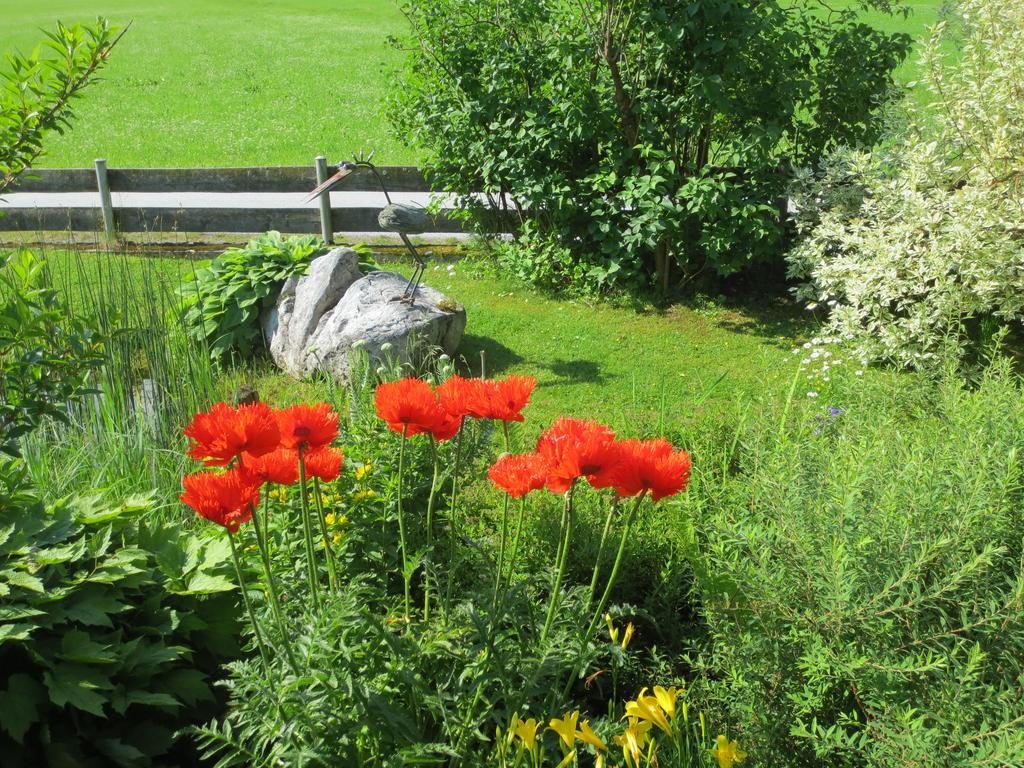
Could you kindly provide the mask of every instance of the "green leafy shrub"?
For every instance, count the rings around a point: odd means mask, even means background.
[[[971,389],[953,377],[933,386],[924,377],[842,378],[821,391],[822,406],[805,408],[784,427],[769,413],[738,429],[732,451],[721,451],[721,461],[705,463],[688,501],[694,524],[692,561],[710,643],[703,664],[711,696],[759,766],[1016,766],[1024,764],[1024,611],[1022,446],[1024,407],[1020,381],[1001,360]]]
[[[210,684],[219,664],[237,653],[235,615],[231,599],[221,594],[234,587],[221,573],[228,554],[225,542],[185,534],[178,528],[153,522],[151,505],[142,497],[114,505],[97,496],[78,496],[46,507],[38,500],[17,460],[0,466],[0,744],[5,767],[149,766],[170,758],[187,759],[188,745],[175,745],[175,732],[217,710]]]
[[[66,420],[68,402],[85,392],[91,371],[99,365],[102,346],[97,331],[85,322],[73,319],[45,276],[45,263],[26,252],[7,256],[0,266],[0,452],[13,456],[20,453],[19,439],[48,418]]]
[[[937,367],[950,358],[971,360],[999,326],[1019,327],[1024,311],[1024,274],[1019,267],[1024,256],[1024,200],[1021,183],[1024,172],[1024,109],[1020,95],[1024,77],[1024,1],[966,0],[958,5],[955,23],[937,25],[924,51],[922,69],[931,97],[928,107],[912,109],[909,127],[876,151],[841,151],[825,160],[817,173],[802,172],[795,190],[801,243],[787,256],[790,276],[802,281],[795,295],[828,313],[827,335],[852,342],[861,356],[909,367]],[[942,53],[947,48],[956,52],[950,59]]]
[[[725,3],[714,0],[602,0],[598,2],[410,0],[403,6],[413,34],[398,44],[409,56],[395,89],[389,116],[398,133],[421,150],[434,187],[458,193],[465,215],[483,231],[492,233],[498,220],[525,238],[505,255],[517,271],[546,286],[599,289],[671,284],[702,272],[726,276],[757,260],[777,258],[781,232],[779,213],[786,163],[809,163],[834,144],[872,142],[878,134],[880,109],[891,85],[891,73],[910,47],[906,35],[884,33],[860,22],[862,9],[893,11],[897,7],[886,0],[842,4],[777,2]],[[482,189],[490,208],[471,193]]]
[[[243,248],[232,248],[210,261],[198,266],[193,280],[182,288],[184,318],[190,338],[207,346],[213,359],[221,360],[233,353],[245,356],[260,348],[263,341],[259,315],[272,307],[284,282],[291,277],[304,274],[313,258],[325,251],[323,241],[314,236],[283,237],[279,232],[271,231],[251,241]]]
[[[0,70],[0,194],[11,186],[18,175],[26,171],[43,152],[43,138],[52,131],[62,133],[69,128],[73,114],[72,103],[95,78],[122,34],[101,18],[93,25],[75,25],[70,27],[58,22],[56,32],[47,33],[44,44],[27,56],[15,53],[7,54],[7,68]]]

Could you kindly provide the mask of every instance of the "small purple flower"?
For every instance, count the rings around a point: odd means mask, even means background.
[[[845,412],[844,410],[836,407],[831,406],[827,408],[829,414],[833,419],[839,416],[844,414]]]

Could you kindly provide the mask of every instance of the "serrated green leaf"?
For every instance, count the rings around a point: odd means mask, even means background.
[[[96,685],[81,673],[81,668],[70,665],[60,665],[53,670],[44,673],[44,683],[48,690],[51,701],[58,706],[69,705],[100,717],[105,717],[103,709],[105,698],[95,692]]]
[[[204,572],[197,572],[189,581],[186,590],[180,594],[211,594],[233,590],[237,587],[234,582],[223,576]]]
[[[95,642],[87,633],[79,630],[72,630],[65,633],[61,640],[61,651],[58,657],[67,661],[91,664],[106,664],[116,661],[116,655],[110,646]]]
[[[22,571],[7,570],[0,572],[0,578],[8,584],[12,586],[17,587],[38,593],[43,593],[45,589],[43,582],[38,578]]]
[[[46,695],[44,689],[35,679],[24,673],[16,673],[9,678],[6,691],[0,691],[0,725],[17,743],[22,744],[26,732],[39,718],[39,705],[45,701]]]

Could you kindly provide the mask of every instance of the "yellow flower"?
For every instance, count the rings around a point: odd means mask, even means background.
[[[614,626],[611,614],[606,612],[605,619],[608,629],[611,641],[614,643],[618,643],[618,629]]]
[[[372,499],[376,497],[376,493],[370,489],[365,489],[357,492],[353,497],[356,502],[364,500]]]
[[[656,697],[646,695],[647,688],[643,688],[635,701],[630,701],[625,704],[625,713],[624,718],[636,718],[654,724],[667,734],[672,735],[671,727],[660,707]]]
[[[550,720],[549,725],[550,729],[556,732],[567,747],[572,748],[576,739],[576,728],[579,716],[579,711],[575,711],[571,713],[565,713],[562,719],[555,718]]]
[[[627,760],[631,759],[634,764],[638,763],[644,747],[648,740],[651,723],[631,718],[627,727],[621,736],[615,736],[615,742],[622,748],[624,756]]]
[[[538,721],[534,717],[524,721],[519,720],[517,714],[513,720],[512,724],[514,733],[521,741],[526,749],[531,752],[536,748],[536,736],[539,725]]]
[[[332,537],[332,541],[335,546],[339,545],[343,539],[343,533],[339,531],[334,532]]]
[[[623,637],[621,644],[621,648],[624,652],[626,650],[633,636],[635,628],[632,622],[629,622],[624,632]]]
[[[679,697],[679,692],[675,686],[666,689],[661,686],[654,686],[653,691],[658,704],[670,720],[675,717],[676,709],[676,704]]]
[[[332,526],[336,523],[336,515],[333,513],[329,513],[325,515],[325,521],[327,525]]]
[[[716,739],[716,747],[710,750],[711,754],[716,757],[720,768],[731,768],[735,765],[743,761],[746,757],[747,753],[739,749],[738,741],[731,741],[724,735],[718,735]]]
[[[349,521],[349,517],[345,514],[341,514],[341,515],[337,517],[337,524],[340,526],[346,525]]]
[[[373,466],[371,463],[367,463],[356,468],[355,473],[355,479],[358,481],[362,481],[372,470]]]
[[[575,735],[578,739],[593,746],[597,749],[602,751],[607,749],[606,745],[596,734],[591,728],[589,724],[589,720],[585,720],[580,723],[579,729]]]

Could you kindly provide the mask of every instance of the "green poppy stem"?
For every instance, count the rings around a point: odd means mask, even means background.
[[[431,445],[433,454],[433,475],[428,500],[426,519],[426,534],[427,538],[428,562],[432,552],[433,534],[433,516],[436,492],[439,475],[439,454],[436,442],[432,441]],[[429,620],[430,602],[430,577],[429,568],[424,566],[424,621]]]
[[[276,582],[273,573],[269,551],[268,538],[268,528],[260,522],[259,515],[255,504],[252,504],[252,519],[257,538],[257,541],[266,578],[271,607],[278,630],[281,636],[285,654],[294,674],[298,675],[298,668],[281,608]],[[264,521],[268,520],[264,516]]]
[[[520,498],[520,507],[517,524],[515,537],[513,542],[509,560],[508,579],[508,583],[511,584],[512,577],[514,573],[518,557],[519,547],[524,526],[525,521],[526,503],[526,497],[525,495]]]
[[[598,578],[606,542],[614,514],[617,508],[617,504],[618,500],[617,496],[613,496],[604,524],[600,539],[589,589],[588,604],[592,603],[596,592]]]
[[[587,631],[581,640],[585,643],[593,634],[606,606],[619,571],[630,532],[641,504],[647,492],[643,491],[638,495],[635,503],[631,509],[622,532],[617,553],[602,596]]]
[[[397,508],[400,542],[400,548],[403,566],[404,612],[404,618],[408,624],[410,614],[410,576],[408,572],[408,565],[405,532],[402,499],[405,451],[407,439],[408,425],[404,425],[400,447],[398,474]]]
[[[328,568],[329,580],[329,586],[332,591],[337,591],[338,587],[337,574],[334,552],[332,548],[326,523],[320,485],[320,481],[318,477],[314,477],[314,496],[319,524],[323,538]]]
[[[248,595],[241,565],[233,535],[230,530],[225,529],[229,541],[239,587],[243,601],[253,627],[256,642],[262,661],[267,678],[268,685],[273,685],[269,655],[266,648],[259,622]]]
[[[464,415],[460,421],[460,426],[457,434],[451,492],[449,500],[449,558],[445,605],[450,605],[455,566],[455,556],[457,544],[456,519],[456,502],[461,462],[462,444],[466,418]]]
[[[318,613],[321,607],[319,591],[319,584],[315,556],[315,549],[309,505],[304,453],[301,445],[298,450],[300,497],[307,561],[307,576],[314,607]]]
[[[559,600],[561,586],[563,582],[568,555],[569,545],[572,526],[572,500],[574,485],[565,493],[565,503],[562,518],[562,527],[560,531],[561,544],[558,556],[556,578],[549,603],[547,614],[540,640],[542,646],[547,638]]]
[[[508,531],[509,496],[504,494],[501,530],[492,601],[492,611],[496,606],[504,568],[504,561]],[[508,421],[502,421],[505,447],[505,452],[510,454],[510,439]]]

